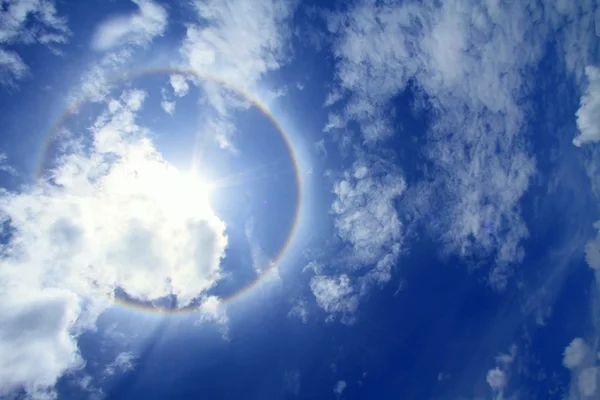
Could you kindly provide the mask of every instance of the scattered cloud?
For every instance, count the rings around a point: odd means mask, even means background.
[[[600,394],[598,387],[600,383],[600,376],[598,373],[598,367],[591,367],[583,369],[579,375],[578,384],[578,388],[581,395],[587,398],[595,398],[597,394]]]
[[[581,105],[577,113],[577,124],[579,131],[579,135],[573,140],[573,144],[577,146],[588,143],[592,143],[600,141],[600,69],[593,66],[589,66],[585,69],[588,82],[587,88],[581,99]]]
[[[314,295],[319,306],[331,316],[327,317],[330,322],[334,316],[340,315],[342,323],[353,324],[355,320],[354,314],[358,306],[359,302],[358,294],[354,288],[348,275],[343,274],[337,277],[316,276],[311,279],[310,283],[310,287]]]
[[[573,370],[582,367],[586,365],[590,362],[590,357],[593,361],[593,353],[586,342],[581,338],[575,338],[565,349],[563,359],[563,365],[567,368]]]
[[[107,102],[107,108],[90,127],[91,145],[86,147],[73,136],[68,151],[58,158],[56,167],[48,172],[47,179],[17,192],[2,190],[0,194],[1,223],[11,236],[0,247],[0,307],[6,310],[0,318],[0,388],[2,394],[22,387],[31,395],[49,392],[58,378],[67,371],[82,367],[76,342],[77,334],[93,326],[96,318],[110,302],[117,287],[142,302],[176,295],[178,306],[185,306],[203,295],[221,278],[220,265],[227,243],[224,223],[215,215],[208,202],[207,194],[193,177],[183,173],[167,163],[156,150],[148,136],[150,132],[136,123],[137,113],[141,110],[146,96],[144,92],[132,89]],[[204,318],[220,322],[227,320],[215,297],[203,298],[200,307]]]
[[[200,313],[200,317],[199,322],[212,322],[220,325],[222,335],[224,339],[229,340],[229,328],[228,324],[229,320],[225,306],[217,296],[205,296],[202,300],[198,310]]]
[[[338,396],[341,396],[347,386],[347,383],[343,380],[339,380],[334,386],[334,390],[333,388],[334,393]]]
[[[511,367],[517,355],[517,349],[515,345],[510,346],[509,353],[502,353],[496,357],[496,367],[491,369],[487,372],[486,379],[487,383],[494,392],[496,398],[500,400],[504,398],[504,394],[509,382]]]
[[[600,382],[600,376],[598,372],[597,357],[594,350],[586,341],[581,338],[576,338],[565,348],[563,359],[563,365],[571,371],[571,391],[578,393],[584,398],[596,398],[600,392],[599,388]]]
[[[292,317],[296,317],[300,319],[305,325],[308,321],[308,319],[310,314],[307,301],[303,299],[299,299],[296,303],[291,309],[288,314],[288,316]]]
[[[4,153],[0,153],[0,171],[5,172],[11,175],[17,175],[17,173],[15,169],[8,163],[8,158],[6,154]]]
[[[337,234],[347,245],[346,250],[347,258],[343,261],[345,268],[360,270],[367,268],[362,284],[367,285],[371,283],[383,284],[390,280],[392,268],[400,255],[403,236],[402,226],[396,206],[397,201],[406,189],[406,184],[398,168],[382,160],[369,161],[359,160],[353,164],[352,168],[343,173],[342,177],[334,183],[333,192],[336,196],[331,208],[335,216],[334,224]]]
[[[202,23],[188,25],[186,36],[180,50],[185,64],[197,72],[215,77],[231,86],[253,93],[258,93],[260,81],[270,72],[277,70],[287,61],[289,48],[287,43],[290,35],[288,23],[295,9],[295,2],[282,2],[278,0],[271,0],[258,2],[251,0],[234,1],[230,0],[224,1],[193,1],[197,17]],[[217,126],[215,137],[219,147],[236,152],[236,148],[232,141],[235,130],[230,120],[230,111],[242,105],[233,93],[222,87],[202,81],[209,104],[215,109],[214,121],[207,121],[207,127]]]
[[[133,370],[135,366],[135,356],[130,352],[120,352],[117,356],[113,362],[106,366],[104,373],[105,376],[112,376],[118,373],[127,372]]]
[[[70,33],[66,19],[58,14],[54,2],[50,0],[39,0],[35,1],[23,0],[17,0],[3,3],[3,9],[0,15],[0,83],[12,85],[18,80],[24,77],[28,71],[27,65],[15,50],[11,49],[12,46],[38,44],[49,46],[51,50],[56,50],[53,46],[67,42]]]
[[[495,4],[478,2],[411,2],[397,3],[364,1],[351,6],[349,12],[330,14],[327,20],[336,59],[336,84],[325,103],[332,107],[325,130],[346,129],[352,120],[359,124],[364,141],[371,144],[388,139],[395,131],[391,117],[403,111],[394,109],[394,97],[410,89],[425,105],[424,109],[431,118],[425,154],[431,163],[433,174],[426,176],[426,190],[418,193],[429,198],[418,215],[432,216],[427,225],[445,242],[445,253],[457,254],[467,259],[489,257],[495,260],[489,272],[489,283],[502,290],[512,273],[512,267],[523,259],[522,241],[529,235],[519,210],[519,203],[536,171],[536,163],[524,131],[526,120],[524,100],[529,90],[527,70],[537,65],[547,48],[547,40],[558,45],[564,52],[564,62],[569,72],[578,77],[589,59],[589,49],[595,39],[586,32],[594,31],[592,18],[581,19],[576,15],[591,15],[592,3],[555,7],[537,2]],[[559,38],[547,38],[548,27],[562,26]],[[536,24],[531,23],[532,15],[536,15]]]
[[[170,83],[174,93],[176,96],[181,97],[185,96],[188,92],[189,90],[189,86],[184,76],[175,74],[177,75],[172,75],[170,78]]]
[[[168,16],[166,10],[158,4],[150,0],[132,0],[139,8],[139,12],[129,15],[123,15],[111,18],[101,23],[97,28],[92,40],[92,46],[95,50],[104,51],[123,45],[136,45],[143,46],[148,44],[157,36],[161,36],[166,29]]]
[[[175,102],[165,100],[161,102],[161,107],[167,114],[171,115],[175,112],[175,108],[176,104]]]

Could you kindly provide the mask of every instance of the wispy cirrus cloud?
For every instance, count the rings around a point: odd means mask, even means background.
[[[92,40],[92,47],[96,50],[101,51],[105,51],[118,46],[129,44],[139,45],[144,46],[149,44],[154,38],[163,34],[166,28],[168,15],[165,9],[158,4],[150,0],[132,0],[139,8],[138,12],[130,15],[123,15],[111,18],[101,23],[97,28]]]
[[[67,20],[57,12],[54,1],[48,0],[37,0],[33,1],[23,0],[17,0],[3,3],[3,9],[0,15],[0,83],[7,84],[13,84],[27,74],[29,70],[26,63],[12,47],[16,45],[26,45],[39,44],[48,46],[52,50],[56,50],[55,45],[66,43],[70,35],[70,31],[67,25]]]

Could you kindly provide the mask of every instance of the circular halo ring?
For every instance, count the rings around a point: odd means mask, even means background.
[[[285,131],[266,105],[245,90],[228,83],[220,78],[188,68],[172,67],[163,67],[128,71],[109,80],[109,85],[119,82],[125,82],[142,77],[162,74],[167,75],[180,75],[197,80],[211,81],[237,94],[257,108],[270,122],[285,143],[289,158],[293,164],[295,184],[297,193],[292,224],[285,241],[267,268],[257,274],[256,278],[229,296],[220,298],[220,304],[226,304],[231,302],[255,288],[276,269],[288,249],[297,230],[301,212],[302,186],[299,164],[291,142]],[[49,154],[50,147],[57,134],[71,116],[77,113],[78,109],[89,100],[89,96],[80,99],[66,109],[55,122],[46,136],[41,150],[35,178],[36,182],[42,179]],[[171,314],[179,314],[199,312],[202,302],[178,308],[174,308],[151,304],[145,302],[117,297],[113,292],[111,297],[115,303],[131,309],[147,312]],[[202,300],[205,296],[199,295],[197,300]]]

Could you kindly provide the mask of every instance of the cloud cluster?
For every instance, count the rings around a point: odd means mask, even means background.
[[[352,284],[350,278],[345,274],[335,277],[330,277],[319,275],[312,278],[310,282],[310,287],[314,295],[318,305],[326,312],[330,314],[327,321],[332,321],[334,315],[341,315],[342,322],[349,324],[354,322],[354,314],[359,304],[359,296]]]
[[[524,105],[530,87],[528,71],[537,65],[547,47],[546,40],[556,41],[567,70],[579,78],[588,60],[594,37],[588,33],[594,31],[594,3],[542,5],[538,2],[498,3],[449,1],[441,3],[431,1],[398,3],[363,1],[350,7],[349,12],[331,14],[327,20],[336,59],[336,84],[326,104],[332,108],[327,130],[343,129],[352,121],[358,122],[363,139],[370,144],[379,142],[394,134],[393,122],[388,115],[395,96],[410,89],[430,118],[426,154],[433,166],[431,176],[427,176],[426,190],[418,193],[429,198],[419,215],[432,215],[429,226],[445,242],[446,252],[466,257],[491,257],[496,260],[489,272],[489,284],[500,289],[506,285],[512,266],[523,259],[522,241],[529,233],[519,212],[519,204],[537,167],[524,132],[526,117]],[[555,38],[548,37],[550,29],[566,25]]]
[[[221,1],[193,1],[198,20],[202,23],[188,25],[186,36],[180,51],[186,65],[200,73],[214,76],[232,86],[254,93],[258,90],[258,84],[267,73],[277,70],[287,61],[289,29],[288,24],[295,7],[294,3],[277,0],[259,1],[247,0],[235,1],[231,0]],[[204,83],[208,101],[214,108],[216,112],[207,123],[208,126],[220,128],[215,130],[217,143],[224,149],[235,150],[232,140],[234,129],[230,121],[230,114],[232,107],[231,94],[217,85]]]
[[[111,18],[101,23],[97,28],[92,40],[92,46],[95,50],[104,51],[124,44],[145,45],[149,44],[155,37],[163,34],[167,24],[167,12],[163,7],[149,0],[132,0],[139,8],[138,12],[131,15],[123,15]]]
[[[366,157],[359,157],[350,168],[335,180],[332,190],[335,196],[331,209],[334,216],[335,231],[344,244],[344,249],[338,257],[339,262],[328,262],[327,274],[342,274],[336,277],[325,277],[323,267],[312,268],[316,275],[311,282],[311,288],[319,306],[332,317],[337,314],[341,315],[343,321],[353,322],[351,315],[357,308],[360,296],[365,294],[369,287],[385,283],[391,279],[392,270],[402,250],[403,230],[396,204],[406,189],[406,183],[397,167],[385,160]]]
[[[109,303],[116,288],[143,302],[176,295],[178,305],[183,306],[204,295],[221,277],[220,265],[227,243],[224,223],[214,213],[209,205],[206,189],[194,175],[177,170],[162,158],[148,137],[149,132],[136,123],[137,113],[141,110],[146,94],[138,90],[129,90],[108,102],[106,111],[99,116],[91,127],[91,144],[73,135],[47,180],[18,192],[1,191],[0,198],[2,233],[7,239],[1,247],[0,276],[0,307],[6,310],[0,318],[0,395],[23,386],[32,396],[47,393],[64,372],[82,366],[75,339],[82,330],[93,326],[96,317]],[[199,309],[206,319],[221,322],[227,320],[217,298],[205,297]]]
[[[52,49],[57,44],[65,43],[70,35],[66,19],[58,14],[54,2],[50,0],[16,0],[8,2],[3,2],[2,11],[0,15],[0,83],[7,84],[12,84],[17,80],[23,78],[28,71],[28,67],[23,59],[11,47],[15,45],[28,45],[37,43],[48,46]]]

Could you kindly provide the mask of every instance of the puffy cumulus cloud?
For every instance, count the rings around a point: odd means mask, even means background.
[[[406,189],[406,183],[398,170],[392,165],[381,160],[371,162],[359,160],[334,183],[333,192],[336,196],[331,208],[335,216],[334,223],[338,236],[348,244],[349,264],[358,269],[366,267],[371,267],[368,273],[370,278],[381,284],[389,281],[391,274],[391,269],[399,255],[402,239],[402,227],[396,207],[396,202]]]
[[[583,144],[596,142],[600,141],[600,69],[589,65],[586,69],[586,74],[588,81],[587,89],[581,99],[581,104],[577,114],[577,124],[580,134],[572,141],[577,147]]]
[[[312,270],[316,275],[311,282],[311,288],[319,306],[329,313],[329,319],[338,314],[342,316],[344,322],[354,322],[353,312],[358,308],[361,296],[365,295],[370,287],[387,283],[391,279],[392,270],[402,252],[403,230],[396,204],[406,189],[406,183],[401,173],[396,166],[380,158],[364,156],[362,153],[349,169],[340,174],[334,181],[332,191],[335,197],[330,210],[334,215],[334,225],[336,234],[343,241],[343,248],[334,261],[325,266],[315,262],[310,263],[304,270]]]
[[[161,107],[167,114],[171,115],[175,112],[175,108],[176,104],[175,102],[163,100],[161,103]]]
[[[79,297],[70,291],[51,287],[30,286],[25,282],[17,282],[14,278],[5,283],[7,273],[29,274],[28,270],[14,271],[3,271],[14,266],[3,262],[2,269],[3,280],[0,301],[3,311],[0,317],[0,397],[7,395],[16,390],[23,389],[33,398],[44,398],[53,396],[52,388],[63,373],[83,366],[83,361],[80,357],[75,339],[71,333],[81,308]]]
[[[295,3],[278,0],[257,1],[249,0],[225,0],[193,1],[199,22],[201,23],[188,25],[186,37],[181,48],[184,63],[196,71],[213,76],[233,86],[252,92],[256,92],[258,83],[267,74],[278,69],[286,62],[288,50],[287,43],[290,34],[288,24],[295,7]],[[222,88],[211,85],[205,86],[208,100],[217,112],[216,119],[221,128],[227,127],[227,130],[221,129],[215,138],[222,148],[236,151],[232,142],[233,129],[229,123],[229,112],[232,106],[231,93]]]
[[[310,288],[315,297],[318,304],[324,311],[330,314],[328,318],[330,322],[334,316],[340,315],[343,323],[352,324],[355,319],[354,315],[359,303],[359,297],[348,275],[343,274],[337,277],[329,277],[320,275],[312,278],[310,282]]]
[[[593,354],[590,348],[586,342],[581,338],[575,338],[565,349],[563,357],[563,365],[570,369],[574,369],[582,367],[587,365],[593,358]]]
[[[523,259],[522,241],[529,235],[520,213],[519,203],[536,169],[524,132],[526,117],[523,106],[529,87],[527,72],[536,66],[546,50],[548,41],[557,45],[567,70],[579,79],[595,45],[594,1],[542,5],[535,1],[512,3],[446,1],[441,3],[432,1],[391,3],[366,0],[351,6],[348,12],[332,13],[328,18],[328,27],[332,35],[333,51],[336,57],[336,82],[327,102],[332,107],[327,130],[344,129],[352,120],[359,124],[364,140],[371,143],[384,140],[395,132],[388,112],[395,96],[411,89],[432,118],[425,153],[433,165],[420,196],[427,196],[430,200],[421,202],[418,214],[432,216],[433,223],[427,223],[446,244],[446,252],[467,256],[493,257],[495,261],[490,270],[490,284],[500,289],[505,286],[515,264]],[[552,38],[547,32],[559,25],[562,29]]]
[[[3,2],[3,9],[0,15],[0,83],[11,84],[20,79],[27,73],[28,67],[16,51],[9,49],[14,45],[32,44],[37,43],[50,46],[51,50],[54,45],[66,42],[70,34],[66,19],[58,14],[54,2],[50,0],[15,0]]]
[[[118,288],[136,299],[148,301],[174,295],[180,307],[202,297],[199,309],[207,319],[223,322],[225,317],[216,299],[204,295],[221,276],[220,263],[226,246],[225,225],[211,210],[203,183],[192,174],[183,173],[166,162],[157,151],[148,137],[148,131],[136,123],[136,117],[144,102],[145,92],[129,89],[120,98],[109,100],[107,108],[90,128],[91,140],[70,139],[69,150],[58,158],[56,167],[49,172],[48,179],[18,192],[0,191],[0,216],[6,240],[1,246],[0,277],[0,307],[4,310],[0,319],[0,394],[23,387],[30,395],[48,393],[60,375],[81,365],[75,338],[82,330],[90,327]]]
[[[174,93],[176,96],[181,97],[185,96],[188,92],[189,90],[189,86],[184,76],[175,74],[177,75],[172,75],[170,78],[170,83]]]
[[[128,44],[139,45],[148,45],[155,37],[163,34],[167,25],[168,14],[164,8],[158,4],[150,0],[132,0],[139,8],[138,12],[130,15],[114,17],[103,22],[98,26],[92,40],[92,46],[95,50],[104,51],[119,46]]]

